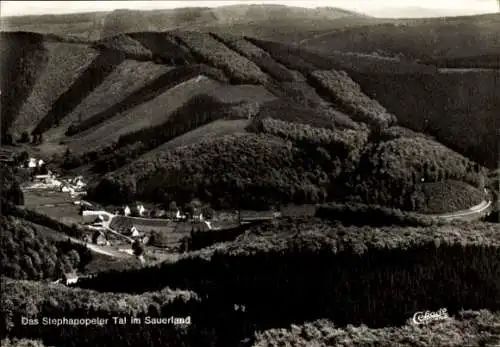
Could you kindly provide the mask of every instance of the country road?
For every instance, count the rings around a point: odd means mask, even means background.
[[[105,249],[104,247],[93,244],[87,243],[85,242],[72,237],[68,237],[71,241],[71,242],[86,246],[87,248],[93,252],[105,255],[116,258],[127,258],[131,256],[127,253],[118,251],[111,249]]]
[[[450,213],[442,214],[438,214],[426,215],[424,216],[432,217],[449,221],[456,220],[465,220],[470,221],[482,218],[486,214],[488,209],[492,206],[492,202],[490,199],[489,201],[483,200],[481,203],[466,210],[463,210]]]

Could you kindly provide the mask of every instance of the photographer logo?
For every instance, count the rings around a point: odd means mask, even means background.
[[[413,323],[418,325],[422,324],[426,324],[432,321],[435,321],[444,320],[450,317],[449,316],[446,308],[443,308],[436,312],[424,311],[426,312],[416,312],[413,317]]]

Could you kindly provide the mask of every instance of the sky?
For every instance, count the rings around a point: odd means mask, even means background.
[[[84,12],[109,11],[120,9],[150,10],[159,9],[169,9],[181,7],[212,7],[241,4],[278,4],[310,8],[319,7],[338,7],[359,12],[376,17],[423,17],[469,15],[498,12],[499,8],[498,0],[321,0],[317,0],[261,1],[224,1],[202,0],[194,1],[187,0],[183,1],[1,1],[0,6],[1,16],[10,16],[71,13]]]

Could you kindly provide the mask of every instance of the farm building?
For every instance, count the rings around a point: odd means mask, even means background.
[[[143,205],[142,204],[138,204],[136,207],[138,215],[141,216],[145,216],[147,211]]]
[[[191,223],[192,231],[198,232],[203,231],[207,231],[212,229],[210,222],[206,221],[201,221],[203,222],[199,222]]]
[[[109,219],[109,213],[105,211],[97,211],[89,210],[86,210],[82,211],[82,214],[84,222],[91,222],[95,221],[96,218],[99,218],[101,220],[105,220],[105,221]]]
[[[37,162],[35,158],[29,158],[28,162],[27,163],[27,167],[30,168],[36,168],[37,166]]]
[[[131,227],[129,232],[128,235],[132,237],[139,237],[141,234],[138,229],[134,226],[132,227]]]
[[[124,205],[123,212],[125,216],[130,216],[131,212],[131,210],[129,206],[125,206]]]
[[[73,284],[77,283],[78,279],[78,275],[77,277],[76,273],[73,272],[71,273],[65,273],[63,276],[63,280],[66,285]]]

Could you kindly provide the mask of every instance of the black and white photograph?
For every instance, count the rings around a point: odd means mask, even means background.
[[[0,346],[12,347],[500,347],[500,0],[397,0],[151,1],[0,1]]]

